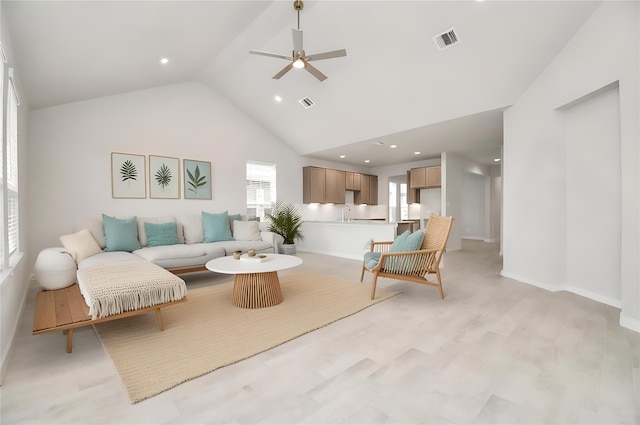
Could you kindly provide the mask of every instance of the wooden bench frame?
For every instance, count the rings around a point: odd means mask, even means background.
[[[156,305],[101,318],[91,319],[88,314],[89,308],[80,292],[78,284],[76,283],[68,287],[56,290],[42,291],[37,294],[32,335],[61,331],[67,332],[67,352],[72,353],[73,329],[142,314],[152,311],[156,311],[156,317],[160,331],[164,331],[164,327],[160,309],[187,301],[186,296],[180,300]]]

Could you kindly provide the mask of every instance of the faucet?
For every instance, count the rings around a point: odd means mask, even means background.
[[[345,220],[345,208],[348,211],[350,211],[350,209],[349,207],[345,205],[342,209],[341,214],[341,221],[344,222]]]

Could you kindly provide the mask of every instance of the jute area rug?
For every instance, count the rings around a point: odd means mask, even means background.
[[[399,293],[378,287],[375,300],[370,299],[370,283],[361,283],[323,275],[305,273],[280,277],[283,303],[272,307],[250,310],[238,308],[231,305],[233,281],[187,291],[188,301],[162,310],[165,330],[159,331],[154,313],[94,325],[97,334],[115,367],[132,403],[136,403],[174,387],[182,383],[257,354],[355,313]]]

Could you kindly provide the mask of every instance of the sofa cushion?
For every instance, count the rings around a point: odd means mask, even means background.
[[[138,238],[141,246],[143,247],[148,245],[147,234],[145,227],[145,223],[161,224],[163,223],[176,222],[177,231],[178,243],[184,243],[184,238],[181,224],[179,224],[174,216],[145,217],[137,216]]]
[[[140,248],[140,244],[138,239],[137,220],[135,216],[125,219],[121,219],[102,214],[105,238],[105,251],[109,252],[114,251],[126,251],[130,252]]]
[[[196,267],[204,266],[208,260],[220,257],[225,256],[226,252],[224,248],[216,243],[198,243],[196,244],[183,244],[147,247],[134,251],[134,254],[144,259],[152,262],[164,268],[169,269]]]
[[[75,233],[61,236],[59,239],[63,246],[72,253],[73,258],[77,263],[88,257],[102,252],[102,250],[88,229],[85,228]]]
[[[145,231],[147,238],[147,244],[149,247],[179,244],[177,229],[177,225],[175,221],[172,222],[160,223],[159,224],[146,222],[144,224]]]
[[[78,263],[78,270],[83,269],[97,265],[116,262],[129,261],[140,261],[140,257],[132,253],[123,251],[115,251],[113,252],[103,252],[86,258]]]
[[[188,244],[201,243],[204,241],[204,234],[202,218],[201,214],[197,215],[193,214],[189,215],[180,216],[178,221],[182,226],[184,237],[184,243]]]
[[[202,211],[202,219],[204,234],[204,242],[213,242],[233,240],[229,223],[228,212],[226,211],[219,213],[210,213]]]
[[[237,220],[240,221],[244,220],[243,219],[241,215],[242,214],[230,214],[228,215],[230,228],[233,232],[233,222]]]
[[[382,253],[378,252],[369,251],[364,253],[364,259],[365,267],[370,270],[376,267],[378,263]]]
[[[233,239],[240,241],[245,241],[262,240],[260,233],[259,226],[259,222],[253,221],[241,221],[235,220],[232,227],[233,229]]]

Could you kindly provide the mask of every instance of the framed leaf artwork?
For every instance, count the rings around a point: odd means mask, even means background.
[[[150,198],[161,199],[180,199],[180,179],[179,158],[149,155],[149,178]]]
[[[111,153],[112,194],[112,198],[146,198],[146,186],[145,155],[140,155],[117,153]]]
[[[212,199],[212,186],[211,163],[206,161],[199,161],[184,159],[184,199]]]

